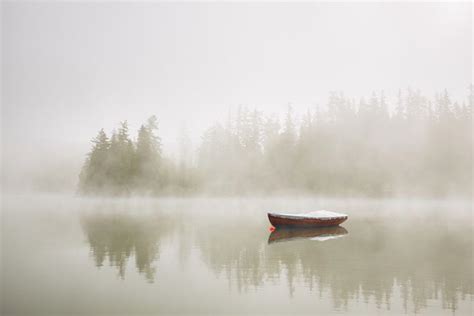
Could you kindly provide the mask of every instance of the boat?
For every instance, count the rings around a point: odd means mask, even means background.
[[[344,236],[349,233],[344,227],[340,226],[329,226],[327,227],[299,228],[286,228],[284,227],[273,230],[269,236],[268,240],[268,244],[279,242],[288,241],[300,240],[305,239],[317,241],[324,241],[339,238]]]
[[[287,213],[277,213],[269,212],[268,217],[271,224],[275,227],[285,226],[288,227],[319,227],[336,226],[342,223],[348,219],[348,215],[340,213],[332,212],[323,210],[297,214]]]

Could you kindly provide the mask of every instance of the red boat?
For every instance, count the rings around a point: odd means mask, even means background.
[[[348,216],[345,214],[322,210],[312,212],[299,214],[283,213],[268,213],[268,217],[271,224],[276,227],[284,226],[287,227],[317,227],[336,226],[347,220]]]

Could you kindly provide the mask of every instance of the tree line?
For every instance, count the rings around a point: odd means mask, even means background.
[[[135,193],[160,194],[209,192],[215,194],[251,194],[300,193],[330,195],[378,196],[409,195],[469,195],[472,191],[472,121],[473,91],[472,86],[467,100],[461,103],[454,102],[446,90],[430,99],[417,90],[400,91],[395,102],[389,102],[383,92],[372,94],[370,98],[356,101],[340,92],[331,93],[325,106],[316,106],[297,118],[290,105],[284,117],[266,115],[256,109],[240,108],[224,122],[217,122],[204,132],[199,147],[194,152],[186,141],[182,143],[182,151],[187,156],[177,161],[163,157],[161,141],[157,134],[158,120],[154,115],[139,129],[136,141],[130,139],[127,122],[122,122],[109,139],[103,129],[97,134],[80,175],[79,189],[84,193]]]

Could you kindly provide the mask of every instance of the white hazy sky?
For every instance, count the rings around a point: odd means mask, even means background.
[[[2,128],[4,149],[15,142],[29,147],[75,145],[87,149],[90,140],[101,126],[110,131],[120,120],[128,119],[133,130],[152,113],[158,116],[165,145],[172,149],[181,126],[186,125],[197,141],[202,130],[214,121],[226,117],[229,108],[242,104],[268,112],[283,112],[290,101],[298,111],[326,101],[329,91],[342,90],[349,96],[360,97],[382,89],[393,96],[399,88],[414,87],[429,95],[446,88],[458,99],[463,98],[472,79],[472,28],[471,3],[279,3],[242,4],[220,3],[180,3],[42,2],[32,3],[2,1]]]

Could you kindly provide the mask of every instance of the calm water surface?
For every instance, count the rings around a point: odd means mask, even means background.
[[[295,199],[87,199],[51,196],[4,196],[2,209],[1,298],[1,315],[59,315],[66,314],[89,315],[128,314],[237,314],[384,314],[471,315],[473,311],[473,220],[471,202],[435,201]],[[349,220],[339,228],[318,230],[270,232],[265,210],[287,210],[296,212],[315,209],[341,210],[349,214]]]

